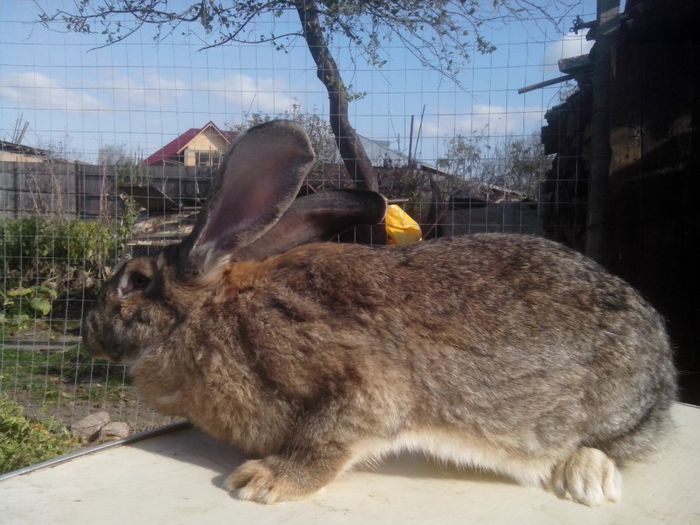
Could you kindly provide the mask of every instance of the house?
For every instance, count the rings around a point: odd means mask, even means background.
[[[50,151],[23,145],[12,142],[0,141],[0,162],[42,163],[50,157]]]
[[[144,163],[149,166],[158,166],[179,165],[187,167],[196,167],[200,166],[219,167],[224,155],[234,138],[239,134],[235,131],[223,131],[210,121],[202,127],[189,129],[145,159]]]

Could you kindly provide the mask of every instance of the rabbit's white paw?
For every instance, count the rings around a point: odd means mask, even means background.
[[[269,504],[286,499],[292,499],[297,491],[295,487],[289,485],[284,478],[279,477],[265,460],[251,460],[244,463],[226,479],[225,486],[228,490],[234,492],[240,499]]]
[[[603,452],[595,448],[582,447],[556,468],[552,478],[552,487],[556,494],[562,497],[568,496],[575,501],[591,506],[601,504],[607,500],[618,501],[621,497],[621,475],[613,461]]]

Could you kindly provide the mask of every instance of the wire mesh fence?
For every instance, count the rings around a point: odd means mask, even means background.
[[[81,345],[82,318],[93,302],[100,284],[127,254],[150,253],[185,236],[205,198],[223,155],[237,134],[256,123],[277,117],[297,120],[310,134],[318,158],[304,188],[308,193],[355,185],[357,177],[345,169],[329,125],[328,97],[304,39],[292,38],[282,51],[267,43],[214,46],[202,30],[176,30],[164,38],[149,27],[106,47],[104,35],[53,31],[37,23],[38,5],[47,11],[55,6],[19,1],[4,3],[0,11],[0,139],[0,243],[1,257],[0,392],[23,406],[34,418],[55,418],[68,425],[100,409],[137,430],[152,427],[167,420],[142,403],[130,384],[126,368],[91,357]],[[596,18],[593,1],[583,1],[562,14],[558,27],[546,16],[483,28],[484,35],[496,49],[482,54],[474,42],[469,59],[452,78],[426,66],[401,41],[382,43],[387,62],[380,69],[357,58],[342,35],[330,45],[351,97],[349,117],[378,176],[380,191],[404,208],[421,225],[424,238],[489,231],[546,235],[583,250],[586,232],[586,180],[582,173],[590,141],[591,95],[572,60],[587,57],[591,44],[582,33],[567,32],[577,14],[586,21]],[[281,28],[299,25],[290,12],[258,22]],[[560,77],[563,71],[568,79],[519,93],[519,89]]]

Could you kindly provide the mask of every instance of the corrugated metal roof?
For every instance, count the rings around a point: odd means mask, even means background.
[[[48,150],[33,147],[7,141],[0,140],[0,150],[6,152],[19,153],[27,155],[48,156],[49,152]]]
[[[361,143],[373,167],[404,167],[409,164],[409,160],[408,156],[389,147],[391,141],[377,140],[368,138],[359,134],[358,135]],[[437,168],[427,163],[420,161],[416,161],[417,168],[425,168],[438,172]],[[343,162],[338,151],[335,160],[339,165]]]
[[[378,167],[386,166],[387,164],[395,166],[404,166],[408,164],[408,156],[405,155],[388,147],[390,143],[386,141],[373,140],[358,134],[358,136],[373,166]]]

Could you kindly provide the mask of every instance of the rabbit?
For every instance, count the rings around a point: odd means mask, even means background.
[[[94,354],[125,364],[144,398],[162,412],[185,417],[204,432],[241,448],[250,457],[225,480],[225,487],[241,499],[267,503],[304,498],[320,490],[353,465],[403,451],[419,452],[463,466],[492,470],[526,485],[542,486],[559,496],[592,506],[621,497],[620,464],[643,458],[658,447],[673,425],[669,414],[677,389],[671,348],[661,316],[631,287],[579,253],[545,239],[515,234],[478,234],[399,247],[355,245],[324,241],[353,226],[382,222],[387,200],[375,192],[346,190],[295,198],[315,156],[304,130],[290,122],[272,121],[250,129],[234,142],[192,233],[177,245],[168,246],[154,256],[128,259],[101,288],[95,308],[86,316],[84,343]]]

